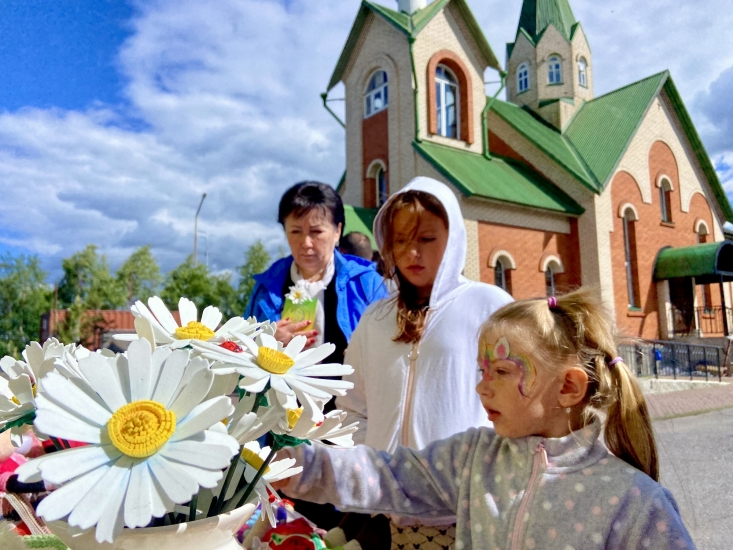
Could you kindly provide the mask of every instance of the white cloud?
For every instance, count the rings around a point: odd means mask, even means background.
[[[286,187],[305,178],[337,183],[344,166],[344,132],[323,108],[320,99],[358,9],[359,0],[219,0],[207,3],[191,0],[139,1],[131,35],[119,52],[118,69],[127,79],[124,105],[94,105],[84,112],[29,109],[0,113],[0,242],[36,251],[57,269],[60,259],[90,243],[97,243],[115,266],[137,247],[149,243],[165,270],[176,266],[192,251],[193,216],[202,192],[208,193],[199,222],[208,249],[211,268],[218,270],[237,266],[247,245],[260,237],[274,253],[285,242],[275,221],[277,201]],[[596,92],[600,94],[669,67],[706,140],[713,140],[717,126],[706,117],[726,101],[731,86],[721,80],[720,92],[709,87],[733,62],[732,16],[723,1],[679,3],[612,0],[603,3],[575,0],[571,3],[587,34],[593,51]],[[504,57],[505,42],[513,40],[522,2],[468,0],[500,60]],[[733,144],[725,143],[715,151],[721,159],[733,154]],[[722,159],[717,165],[724,174],[728,165]],[[391,8],[397,3],[381,0]],[[691,102],[698,95],[706,100]]]

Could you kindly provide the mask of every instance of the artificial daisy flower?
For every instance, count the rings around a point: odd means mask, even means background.
[[[154,346],[168,346],[174,349],[180,348],[190,345],[192,341],[209,341],[213,343],[221,343],[227,340],[230,331],[246,332],[248,330],[256,331],[258,329],[256,320],[237,317],[228,320],[224,325],[217,329],[222,319],[222,314],[218,308],[211,306],[205,308],[199,322],[197,309],[195,303],[183,297],[179,301],[178,310],[181,322],[180,326],[161,299],[156,296],[148,299],[148,308],[139,300],[131,307],[131,311],[135,317],[135,324],[136,334],[118,334],[113,337],[120,341],[134,341],[142,338],[146,339]]]
[[[271,484],[302,472],[302,467],[293,467],[297,460],[290,458],[270,462],[265,471],[254,487],[254,491],[257,495],[270,522],[274,527],[275,523],[274,513],[269,498],[270,494],[277,494]],[[258,441],[251,441],[244,445],[241,451],[239,460],[235,470],[233,479],[240,479],[243,475],[246,483],[251,483],[267,459],[271,451],[270,447],[260,448]],[[236,483],[232,483],[228,489],[224,499],[230,503],[222,511],[229,511],[236,504],[244,490],[237,491]]]
[[[309,293],[304,284],[303,281],[297,281],[294,285],[290,287],[289,293],[285,295],[285,298],[290,300],[293,304],[298,305],[303,303],[308,300],[312,298]]]
[[[212,371],[221,370],[228,373],[232,369],[242,376],[238,386],[251,393],[260,393],[269,385],[276,393],[282,404],[294,408],[295,397],[302,402],[309,396],[328,399],[335,395],[345,395],[345,391],[353,387],[352,382],[319,378],[326,376],[341,376],[353,373],[353,368],[345,364],[317,364],[333,353],[335,346],[329,343],[303,351],[307,338],[301,335],[292,339],[286,347],[268,334],[263,333],[258,335],[256,341],[244,335],[238,335],[243,346],[248,353],[237,353],[221,348],[213,350],[202,351],[202,355],[216,361],[212,367]]]
[[[233,437],[242,445],[248,442],[259,438],[267,433],[279,423],[279,421],[286,415],[285,409],[272,407],[260,407],[256,412],[252,412],[255,401],[260,397],[255,394],[251,394],[242,398],[235,408],[233,414],[227,419],[226,424],[228,433]],[[270,391],[270,401],[274,401],[274,392]]]
[[[303,411],[307,406],[296,409],[287,409],[285,417],[280,416],[278,427],[273,430],[276,434],[283,434],[300,439],[314,441],[326,441],[341,447],[353,447],[352,434],[358,430],[358,421],[342,428],[342,424],[348,414],[337,409],[323,415],[319,410],[316,416]]]
[[[85,447],[61,451],[27,462],[16,471],[25,482],[41,479],[60,486],[40,503],[37,511],[47,522],[66,518],[69,524],[84,530],[96,526],[96,540],[112,542],[125,526],[132,528],[146,526],[152,519],[173,510],[175,505],[188,502],[202,487],[215,488],[232,456],[240,450],[234,438],[219,430],[209,429],[233,412],[229,397],[221,396],[203,402],[215,378],[204,359],[190,360],[190,351],[159,348],[154,353],[146,340],[131,342],[127,354],[109,358],[94,353],[78,362],[86,380],[71,380],[56,372],[49,373],[43,381],[43,392],[37,396],[36,428],[45,434],[87,443]],[[192,368],[196,371],[187,383],[182,383]]]

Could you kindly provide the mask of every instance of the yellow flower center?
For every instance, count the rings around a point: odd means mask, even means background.
[[[177,339],[191,339],[203,341],[207,341],[214,337],[215,333],[208,327],[197,321],[191,321],[184,327],[180,327],[176,329],[175,334]]]
[[[258,471],[264,465],[264,460],[260,458],[258,454],[251,450],[244,447],[241,452],[241,459],[246,463]],[[269,465],[265,470],[263,475],[267,474],[270,470]]]
[[[301,416],[303,411],[303,407],[296,409],[287,409],[287,419],[289,427],[291,430],[294,428]]]
[[[36,396],[37,390],[37,386],[38,385],[34,384],[32,386],[32,392],[34,399]],[[20,406],[21,404],[17,397],[13,396],[11,399],[15,404]]]
[[[258,350],[258,355],[257,362],[260,367],[273,374],[285,374],[294,364],[293,359],[283,352],[262,346]]]
[[[126,455],[135,458],[143,458],[151,456],[160,450],[175,432],[176,424],[175,413],[167,409],[160,403],[147,400],[140,400],[128,404],[118,409],[108,421],[107,428],[110,439],[116,448]]]

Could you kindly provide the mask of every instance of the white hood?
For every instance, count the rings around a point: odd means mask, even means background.
[[[461,275],[465,267],[466,257],[466,234],[464,222],[458,201],[449,187],[442,183],[428,177],[417,177],[412,180],[403,188],[393,195],[389,199],[380,209],[374,221],[373,230],[376,243],[381,251],[384,241],[384,236],[381,230],[381,222],[389,206],[399,195],[408,191],[421,191],[432,195],[440,201],[447,214],[449,223],[449,237],[443,259],[434,283],[429,304],[431,308],[439,307],[454,290],[467,280]]]

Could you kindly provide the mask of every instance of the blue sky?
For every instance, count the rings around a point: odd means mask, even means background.
[[[344,166],[344,132],[321,106],[321,97],[357,11],[360,0],[139,0],[3,0],[0,11],[0,250],[38,254],[55,279],[62,259],[90,243],[97,244],[115,267],[138,247],[149,243],[164,269],[175,267],[192,249],[193,216],[202,192],[208,193],[199,221],[213,270],[230,269],[241,262],[244,249],[256,239],[262,239],[273,253],[285,242],[274,220],[277,200],[286,186],[305,178],[337,183]],[[733,47],[733,15],[724,0],[672,4],[667,0],[606,0],[570,0],[576,16],[582,23],[592,47],[597,95],[669,68],[728,190],[733,191]],[[513,40],[522,0],[468,0],[490,43],[501,58],[505,43]],[[378,0],[390,8],[397,5],[393,0]]]

